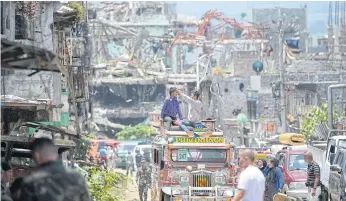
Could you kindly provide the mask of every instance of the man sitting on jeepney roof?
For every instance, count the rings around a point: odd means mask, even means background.
[[[185,121],[180,123],[180,127],[186,132],[191,131],[186,127],[189,126],[196,128],[201,128],[204,126],[200,123],[202,119],[202,115],[203,103],[198,99],[200,95],[198,91],[194,91],[190,97],[183,93],[179,90],[178,91],[177,89],[178,93],[184,102],[188,103],[188,121]]]
[[[177,88],[173,87],[169,88],[170,98],[166,99],[163,105],[161,112],[161,117],[164,122],[165,129],[170,130],[172,123],[177,120],[177,114],[179,117],[180,121],[183,121],[182,112],[181,114],[180,104],[177,99],[178,92]]]

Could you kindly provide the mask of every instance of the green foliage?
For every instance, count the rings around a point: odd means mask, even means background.
[[[242,14],[241,12],[241,18],[244,19],[247,15],[247,14],[243,12]]]
[[[85,10],[82,4],[82,2],[78,2],[74,1],[73,2],[69,2],[68,5],[68,7],[72,8],[73,10],[74,8],[74,12],[75,10],[77,14],[77,18],[78,22],[83,22],[85,17]]]
[[[88,173],[86,180],[87,180],[87,186],[90,194],[92,198],[92,200],[97,201],[118,201],[123,199],[120,196],[125,182],[128,182],[129,178],[122,174],[113,171],[101,170],[97,168],[93,167],[83,167],[83,170],[87,171]]]
[[[305,134],[307,139],[310,139],[313,133],[314,133],[315,127],[316,126],[320,124],[324,124],[327,123],[328,117],[328,104],[327,102],[323,102],[320,107],[314,106],[309,113],[303,116],[303,120],[301,124],[301,130],[302,134]],[[338,115],[337,114],[337,108],[335,104],[333,107],[333,118],[336,119],[337,119]]]
[[[86,156],[88,151],[90,148],[90,140],[92,139],[96,139],[96,134],[92,133],[89,133],[91,134],[85,136],[80,139],[77,139],[75,140],[76,144],[76,148],[74,153],[73,154],[73,158],[76,160],[86,160]]]
[[[141,139],[150,138],[151,134],[155,133],[156,131],[156,129],[150,126],[144,125],[138,125],[134,126],[128,126],[124,127],[121,131],[116,134],[117,139],[120,140],[130,140]]]

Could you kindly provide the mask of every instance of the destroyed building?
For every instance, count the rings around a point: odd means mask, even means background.
[[[149,9],[145,18],[140,15],[141,6],[149,7],[154,5],[144,3],[137,3],[110,4],[97,7],[97,19],[89,26],[95,31],[93,36],[94,52],[98,52],[93,57],[98,58],[93,61],[95,65],[94,94],[95,105],[94,112],[99,127],[104,131],[115,132],[119,125],[114,123],[135,125],[147,119],[149,111],[159,111],[163,100],[168,94],[168,89],[173,85],[188,94],[196,88],[202,91],[202,101],[206,107],[205,115],[219,120],[223,118],[234,118],[238,115],[231,113],[238,109],[247,114],[246,91],[250,86],[248,76],[257,74],[252,70],[252,64],[256,61],[264,61],[265,71],[274,70],[274,64],[270,52],[266,50],[269,44],[264,35],[265,27],[254,27],[248,24],[243,24],[216,11],[208,11],[201,20],[183,18],[174,12],[174,6],[166,3],[155,5],[163,8]],[[162,18],[168,19],[154,24],[151,22]],[[187,105],[183,104],[182,109],[187,116]],[[217,20],[219,24],[210,24],[211,20]],[[221,114],[214,115],[214,109],[219,110]],[[111,21],[115,16],[119,18],[117,22]],[[218,99],[222,99],[224,104],[221,105]]]
[[[35,122],[39,125],[42,124],[51,126],[69,128],[69,118],[68,103],[62,90],[62,84],[61,80],[63,69],[55,52],[53,41],[53,30],[51,29],[54,19],[54,11],[59,5],[55,2],[11,2],[1,2],[1,17],[2,21],[1,26],[1,66],[2,86],[1,90],[2,118],[2,134],[8,134],[17,129],[23,124],[27,122]],[[22,131],[31,134],[34,132],[29,130]]]
[[[156,106],[161,104],[165,97],[165,91],[164,78],[149,73],[161,71],[161,66],[167,66],[165,58],[164,51],[159,46],[169,37],[168,33],[173,19],[175,19],[175,4],[164,2],[132,2],[122,3],[104,2],[97,5],[89,5],[95,10],[96,14],[95,19],[89,20],[89,29],[92,34],[93,60],[94,70],[95,76],[93,80],[94,121],[98,126],[101,131],[108,131],[108,133],[113,133],[118,130],[124,125],[134,125],[143,122],[147,119],[148,112],[154,111]]]

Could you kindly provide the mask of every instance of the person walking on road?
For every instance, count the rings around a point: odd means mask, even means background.
[[[177,114],[179,117],[180,121],[183,121],[182,112],[181,114],[180,104],[177,98],[178,92],[177,88],[173,87],[169,88],[170,98],[166,99],[163,105],[161,112],[161,117],[164,122],[165,129],[170,130],[172,123],[177,120]]]
[[[126,172],[126,176],[128,176],[129,174],[129,170],[130,172],[130,176],[132,177],[133,176],[133,172],[135,168],[134,167],[134,158],[131,152],[130,151],[128,152],[127,161]]]
[[[318,201],[321,193],[320,180],[320,168],[318,164],[313,160],[313,156],[311,152],[306,152],[304,155],[304,160],[308,163],[307,176],[307,180],[306,185],[308,188],[308,201]]]
[[[281,170],[278,166],[278,163],[276,159],[273,158],[269,160],[268,167],[269,167],[267,176],[266,176],[265,195],[265,201],[273,201],[273,198],[275,194],[279,193],[283,186],[284,185],[283,180],[283,176]]]
[[[136,183],[138,184],[139,194],[140,201],[147,201],[148,188],[150,188],[151,184],[151,171],[147,162],[143,159],[141,162],[141,167],[138,169],[136,177]]]
[[[107,170],[112,170],[113,168],[113,162],[114,152],[111,147],[112,146],[107,146],[106,155],[106,164]]]
[[[235,195],[232,201],[263,201],[265,188],[265,178],[262,172],[258,168],[253,165],[254,163],[255,155],[254,151],[250,150],[246,149],[248,150],[242,150],[239,155],[239,166],[244,169],[241,173],[239,179],[237,189],[238,187],[238,190]]]
[[[136,160],[136,164],[137,170],[141,165],[143,156],[141,154],[139,150],[137,152],[136,150],[135,162]]]
[[[37,169],[24,179],[20,190],[21,194],[19,200],[24,201],[91,201],[84,177],[79,173],[69,168],[65,168],[59,158],[58,151],[52,140],[47,138],[36,138],[32,144],[32,155],[37,167]]]

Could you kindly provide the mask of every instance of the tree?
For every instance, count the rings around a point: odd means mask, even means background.
[[[124,127],[121,131],[116,134],[116,138],[120,140],[130,140],[139,139],[150,138],[151,134],[155,133],[156,131],[156,129],[150,126],[144,125],[138,125],[134,126],[128,126]]]
[[[302,134],[306,135],[306,138],[309,139],[311,138],[315,130],[315,127],[318,125],[322,124],[326,124],[328,119],[328,104],[327,102],[323,102],[320,107],[317,106],[313,107],[309,113],[303,116],[303,120],[301,124],[301,130]],[[336,119],[337,119],[338,115],[337,114],[337,108],[335,104],[333,107],[333,118]]]

